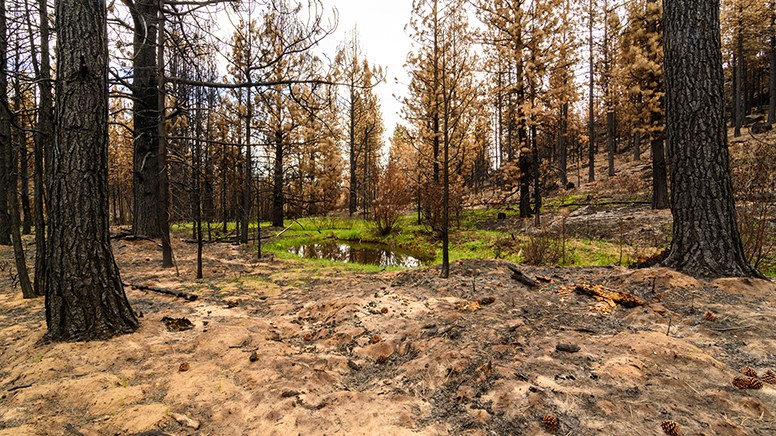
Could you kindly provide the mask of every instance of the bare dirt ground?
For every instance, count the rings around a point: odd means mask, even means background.
[[[176,434],[603,434],[636,435],[662,434],[661,421],[674,420],[685,434],[763,435],[776,433],[776,385],[766,384],[759,390],[741,390],[731,384],[746,364],[761,376],[776,368],[774,283],[751,279],[696,280],[667,269],[520,267],[527,275],[551,280],[530,288],[511,279],[506,263],[494,260],[469,260],[453,264],[450,279],[440,279],[436,268],[365,274],[285,260],[254,261],[243,249],[226,244],[206,245],[205,281],[192,280],[195,246],[177,241],[175,247],[181,275],[158,269],[159,249],[150,241],[119,241],[113,246],[125,281],[188,291],[201,297],[192,302],[128,288],[128,295],[143,324],[136,333],[101,342],[52,344],[42,340],[45,329],[43,300],[25,301],[11,281],[11,251],[0,250],[0,407],[0,435],[55,434]],[[633,294],[648,304],[630,308],[574,292],[578,284],[596,284]],[[185,317],[193,323],[192,330],[168,331],[162,317]],[[551,433],[542,422],[547,413],[558,417],[559,427]],[[558,344],[578,346],[579,352],[557,351]]]

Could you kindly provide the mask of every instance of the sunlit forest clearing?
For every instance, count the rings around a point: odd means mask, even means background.
[[[0,291],[0,435],[368,434],[773,434],[776,430],[776,339],[773,335],[776,250],[776,7],[772,0],[496,1],[430,0],[398,1],[389,10],[375,1],[373,16],[358,16],[366,6],[347,1],[225,1],[123,0],[106,4],[81,0],[0,0]],[[403,28],[406,41],[375,40],[376,28]],[[391,51],[406,46],[409,51],[397,66]]]

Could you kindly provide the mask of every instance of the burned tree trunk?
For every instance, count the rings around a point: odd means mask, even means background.
[[[7,63],[7,29],[5,0],[0,0],[0,143],[2,147],[3,160],[5,167],[2,176],[8,182],[3,201],[6,205],[9,224],[18,278],[24,298],[34,298],[35,294],[28,276],[20,230],[19,207],[17,191],[18,167],[16,158],[17,152],[14,148],[14,141],[12,141],[11,128],[12,115],[9,108],[7,88],[7,72],[5,67]]]
[[[664,37],[666,100],[666,118],[670,172],[672,184],[671,197],[673,220],[673,240],[670,254],[665,265],[693,275],[705,277],[734,276],[751,276],[759,274],[745,261],[736,220],[725,124],[723,78],[720,42],[719,0],[665,0]],[[702,108],[703,114],[699,114],[698,108]]]
[[[770,32],[771,34],[769,39],[770,45],[769,64],[770,62],[769,87],[769,96],[768,123],[771,124],[776,123],[776,0],[772,0],[770,3],[770,8],[771,12],[770,17]]]
[[[273,187],[272,210],[272,225],[276,227],[283,227],[284,223],[284,190],[283,192],[284,174],[283,159],[284,155],[283,142],[283,130],[276,130],[274,139],[275,145],[275,155],[273,171]]]
[[[134,32],[133,81],[132,85],[133,103],[133,135],[134,148],[133,167],[133,193],[134,197],[133,230],[136,234],[152,237],[162,236],[158,212],[160,184],[159,140],[158,129],[160,108],[158,95],[159,91],[157,72],[157,33],[159,21],[159,0],[137,0],[128,4],[133,20]]]
[[[568,119],[568,103],[563,103],[561,107],[561,111],[559,119],[558,151],[558,167],[561,183],[563,189],[567,188],[568,184],[567,163],[567,146],[566,142]]]
[[[36,245],[34,287],[36,295],[41,296],[45,295],[46,245],[45,194],[47,190],[44,177],[51,160],[45,156],[51,152],[53,139],[53,104],[50,59],[50,32],[48,18],[48,0],[38,0],[40,51],[40,60],[38,64],[35,52],[35,45],[31,43],[31,60],[38,79],[38,121],[34,144],[34,200],[35,244]]]
[[[10,217],[7,203],[8,193],[12,188],[11,169],[11,164],[9,160],[11,146],[10,135],[10,115],[7,109],[7,42],[6,31],[7,33],[5,0],[0,0],[0,78],[2,89],[0,91],[5,97],[5,103],[4,107],[0,109],[0,115],[5,119],[0,119],[2,131],[2,138],[0,138],[0,245],[11,245],[11,236],[10,232],[11,228]]]
[[[138,323],[125,295],[117,266],[114,260],[109,239],[107,170],[108,110],[106,3],[86,0],[58,0],[56,17],[58,33],[57,54],[59,79],[56,91],[55,145],[52,151],[51,171],[48,175],[50,187],[50,215],[46,280],[46,319],[48,327],[47,338],[54,340],[96,340],[134,331]]]

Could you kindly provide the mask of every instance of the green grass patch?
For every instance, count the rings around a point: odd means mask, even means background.
[[[417,214],[411,213],[401,217],[394,232],[387,235],[380,235],[371,222],[359,218],[339,217],[311,217],[287,221],[283,229],[269,228],[269,222],[262,222],[263,235],[271,238],[263,240],[262,250],[282,259],[292,259],[304,263],[306,277],[347,272],[377,272],[387,269],[382,266],[342,262],[333,260],[302,258],[288,251],[291,247],[324,243],[336,240],[382,244],[395,251],[404,252],[422,260],[425,265],[436,265],[442,262],[441,240],[426,226],[417,222]],[[512,232],[489,230],[482,227],[487,223],[496,222],[498,213],[504,213],[508,219],[520,217],[517,208],[501,207],[469,210],[463,211],[457,219],[453,217],[450,235],[450,260],[481,258],[491,259],[498,258],[520,263],[524,260],[524,249],[530,240],[522,226],[516,225]],[[577,238],[567,238],[565,260],[557,263],[582,266],[627,265],[631,263],[634,250],[629,246],[610,242]],[[577,192],[547,200],[544,209],[551,210],[567,203],[584,201],[586,196]],[[184,235],[192,230],[192,222],[174,224],[173,230]],[[210,227],[220,233],[223,225],[214,223]],[[244,249],[252,251],[256,249],[254,244],[248,244]],[[768,268],[766,274],[775,275],[776,268]],[[234,231],[234,223],[228,223],[228,231]],[[256,222],[249,226],[252,235],[255,230]],[[388,269],[401,269],[401,267],[389,267]]]

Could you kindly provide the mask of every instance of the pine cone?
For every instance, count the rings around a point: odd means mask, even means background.
[[[776,384],[776,373],[770,370],[766,370],[762,377],[762,381],[763,381],[770,384]]]
[[[733,380],[732,384],[736,387],[740,389],[761,389],[763,385],[758,379],[751,377],[737,377]]]
[[[715,321],[717,317],[711,312],[709,311],[708,310],[705,314],[705,319],[708,321]]]
[[[679,424],[673,421],[668,420],[661,423],[661,427],[665,434],[672,436],[680,436],[681,432],[681,428],[680,428]]]
[[[547,413],[543,418],[543,422],[548,431],[553,432],[558,428],[559,422],[556,416],[551,413]]]
[[[749,377],[757,378],[758,376],[757,371],[752,368],[753,367],[747,366],[745,366],[739,371],[743,374]]]

